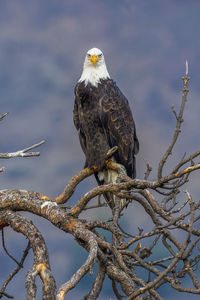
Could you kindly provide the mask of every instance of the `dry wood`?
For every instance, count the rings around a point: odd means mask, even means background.
[[[153,181],[147,180],[151,171],[150,165],[146,162],[147,168],[145,175],[145,180],[132,179],[120,176],[120,183],[104,185],[96,187],[78,199],[74,206],[70,206],[65,210],[59,205],[71,200],[70,199],[79,183],[89,176],[93,175],[97,170],[94,165],[92,169],[87,168],[81,171],[72,178],[59,196],[54,199],[36,192],[23,190],[0,190],[0,230],[10,225],[16,232],[20,232],[29,239],[29,244],[34,254],[34,262],[26,277],[27,300],[35,299],[37,288],[35,278],[39,275],[43,283],[43,299],[54,299],[61,300],[75,288],[85,275],[92,271],[93,265],[98,264],[97,273],[91,282],[88,292],[83,299],[92,300],[101,297],[101,293],[106,276],[110,278],[113,291],[118,299],[154,299],[159,300],[163,299],[159,288],[167,283],[174,291],[200,294],[200,285],[197,267],[200,260],[199,249],[200,245],[200,231],[198,224],[200,217],[200,201],[195,201],[190,193],[184,187],[187,181],[191,180],[190,174],[200,169],[200,164],[192,161],[200,156],[200,149],[188,156],[184,155],[168,174],[163,177],[163,169],[171,154],[180,132],[188,89],[188,65],[186,65],[186,74],[183,79],[183,90],[181,107],[178,114],[173,107],[171,107],[176,120],[176,125],[171,143],[161,159],[158,168],[158,177]],[[77,243],[89,253],[86,260],[70,278],[63,278],[63,283],[59,288],[56,296],[56,287],[54,278],[51,272],[48,255],[48,251],[41,233],[26,217],[20,215],[19,211],[26,211],[42,217],[67,234],[72,235]],[[80,218],[81,213],[88,209],[92,214],[92,209],[104,207],[106,204],[94,199],[101,196],[105,192],[114,193],[118,199],[123,198],[127,199],[123,207],[117,204],[112,210],[112,218],[103,221],[96,218],[92,221]],[[142,207],[144,218],[149,218],[151,224],[146,232],[143,228],[133,229],[138,234],[127,233],[124,227],[119,224],[119,220],[123,215],[126,208],[137,203]],[[12,298],[6,290],[9,286],[8,284],[17,273],[26,258],[29,245],[16,269],[5,281],[0,292],[0,297]],[[20,156],[31,156],[30,150],[42,144],[42,142],[28,148],[3,156],[6,158]],[[190,286],[185,288],[182,278],[190,278]],[[114,147],[107,154],[107,160],[118,149]],[[5,243],[3,238],[4,251],[9,255]],[[182,193],[182,202],[179,203],[178,198]],[[111,235],[107,238],[103,237],[105,232]],[[7,114],[0,116],[1,121]],[[184,239],[179,238],[177,232]],[[158,247],[163,251],[157,251]],[[156,251],[157,256],[153,255]]]

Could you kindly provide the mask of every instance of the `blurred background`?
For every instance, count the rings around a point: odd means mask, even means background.
[[[38,149],[42,155],[38,158],[18,158],[10,160],[1,160],[1,165],[7,169],[1,175],[1,189],[8,189],[18,188],[37,191],[51,197],[57,196],[63,189],[68,180],[84,166],[84,157],[80,148],[77,133],[74,127],[72,117],[74,98],[74,87],[81,74],[86,51],[94,46],[100,48],[104,53],[109,73],[129,100],[133,113],[140,142],[140,152],[137,158],[137,177],[143,179],[147,161],[153,168],[150,178],[155,178],[159,160],[170,142],[175,125],[175,119],[170,107],[173,104],[177,110],[181,101],[182,77],[185,72],[185,59],[189,61],[190,90],[184,116],[184,121],[180,138],[165,170],[165,174],[176,163],[180,160],[185,152],[191,153],[199,148],[200,76],[199,68],[200,64],[200,2],[196,0],[170,0],[166,1],[154,0],[67,0],[36,0],[32,1],[22,0],[0,0],[0,114],[10,113],[0,124],[1,147],[0,152],[13,152],[31,145],[45,139],[46,143]],[[58,230],[41,218],[26,214],[41,231],[49,248],[51,266],[58,287],[70,278],[88,255],[77,245],[73,238]],[[122,222],[127,231],[137,235],[138,226],[145,229],[148,225],[149,219],[144,217],[144,212],[139,206],[133,203],[125,213]],[[32,265],[32,254],[30,253],[24,267],[9,285],[7,291],[18,300],[25,299],[25,275]],[[27,241],[19,234],[15,234],[12,230],[5,229],[6,248],[19,260]],[[16,265],[0,249],[0,284]],[[69,292],[72,299],[81,299],[87,292],[92,280],[91,275],[87,275],[74,291]],[[96,185],[95,179],[91,178],[80,185],[69,204],[73,204],[80,196]],[[199,200],[199,177],[197,171],[192,177],[193,183],[187,186],[194,199]],[[87,214],[87,218],[98,218],[102,220],[110,217],[110,210],[103,208]],[[111,284],[108,278],[104,285],[104,289],[99,299],[116,299],[110,288]],[[161,290],[161,295],[164,299],[171,300],[181,295],[172,291],[167,287]],[[41,300],[41,290],[40,279],[38,279],[39,289],[37,298]],[[198,295],[189,295],[190,299],[198,299]],[[181,294],[182,299],[188,299],[188,295]]]

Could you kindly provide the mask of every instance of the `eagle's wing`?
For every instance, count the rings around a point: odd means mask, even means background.
[[[78,109],[77,100],[75,97],[74,107],[73,114],[73,118],[74,124],[77,130],[79,130],[80,126],[79,118],[78,113]]]
[[[110,147],[118,146],[118,151],[114,154],[116,161],[124,165],[127,171],[127,174],[131,177],[135,177],[135,159],[134,155],[139,151],[139,144],[138,139],[136,133],[135,125],[129,105],[128,101],[116,85],[112,80],[107,80],[109,81],[104,82],[104,94],[102,91],[102,96],[100,100],[100,118],[105,131],[106,136]]]
[[[78,111],[77,96],[75,98],[73,114],[73,120],[76,128],[78,132],[80,143],[82,148],[85,154],[86,152],[86,138],[81,128],[81,124],[80,124]],[[85,162],[85,166],[83,167],[87,167],[87,162]]]

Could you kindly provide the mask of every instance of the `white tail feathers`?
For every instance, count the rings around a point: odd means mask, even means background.
[[[126,170],[124,166],[118,163],[112,158],[112,164],[116,169],[117,170],[109,169],[105,169],[102,171],[98,172],[98,178],[101,183],[106,184],[113,184],[118,183],[120,182],[119,178],[120,174],[122,176],[127,176],[127,174]],[[112,203],[113,201],[114,206],[116,206],[116,201],[119,200],[120,200],[120,205],[123,206],[126,200],[127,199],[118,198],[116,195],[112,194]],[[111,196],[111,193],[109,193],[110,194]]]

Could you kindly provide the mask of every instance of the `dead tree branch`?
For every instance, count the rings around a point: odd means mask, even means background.
[[[28,244],[26,248],[23,253],[23,255],[20,261],[21,262],[18,262],[15,260],[17,262],[17,266],[15,270],[11,273],[5,281],[0,291],[0,299],[4,294],[5,296],[5,290],[8,284],[19,271],[22,267],[23,269],[23,264],[29,252],[30,248],[30,242],[28,242]],[[8,295],[5,297],[10,298],[15,298],[11,296],[8,297]],[[12,258],[13,260],[13,257]]]
[[[189,174],[200,171],[200,164],[193,161],[200,157],[200,149],[188,156],[184,155],[168,174],[163,177],[163,170],[173,150],[180,133],[184,110],[188,92],[188,67],[186,63],[186,73],[183,79],[183,86],[182,101],[178,114],[173,107],[171,108],[176,120],[176,125],[171,143],[161,159],[158,168],[157,178],[153,181],[148,180],[151,168],[146,162],[147,170],[145,174],[145,180],[131,179],[126,176],[119,176],[120,182],[96,187],[86,193],[76,200],[75,204],[63,209],[60,204],[70,201],[72,195],[81,181],[97,172],[96,168],[87,168],[81,171],[70,180],[61,194],[54,199],[36,192],[21,190],[0,190],[0,230],[9,225],[14,230],[21,233],[29,239],[30,246],[34,254],[34,262],[26,277],[27,299],[35,299],[37,289],[36,278],[39,274],[43,284],[43,299],[57,299],[62,300],[82,279],[97,264],[98,268],[96,276],[84,299],[93,300],[98,298],[103,288],[103,284],[106,277],[110,278],[112,287],[117,299],[154,299],[159,300],[163,299],[159,288],[167,284],[176,292],[185,292],[200,295],[200,284],[197,266],[200,261],[200,231],[199,227],[200,211],[200,201],[195,201],[191,193],[184,187],[191,178]],[[77,243],[88,252],[88,256],[85,262],[80,263],[79,269],[68,278],[63,278],[63,283],[56,294],[56,284],[50,268],[47,248],[40,232],[30,221],[20,215],[20,211],[26,211],[44,218],[67,234],[72,235]],[[112,216],[109,220],[95,219],[89,221],[87,217],[80,218],[81,213],[88,209],[104,207],[95,199],[106,192],[113,193],[117,199],[126,199],[125,204],[120,207],[120,201],[116,201],[116,205],[112,210]],[[127,229],[119,223],[126,212],[126,207],[130,208],[137,202],[143,212],[144,219],[148,217],[149,223],[148,228],[133,228],[134,233],[126,233]],[[26,258],[24,254],[16,270],[4,282],[0,296],[13,297],[4,291],[8,283],[17,273]],[[29,155],[31,150],[43,142],[17,152],[10,157]],[[118,149],[114,147],[107,154],[107,159]],[[184,279],[188,277],[190,281],[186,289]],[[137,212],[137,208],[133,212],[133,219]],[[4,250],[8,253],[4,244]]]
[[[50,270],[48,254],[46,246],[42,236],[35,226],[28,221],[26,219],[15,212],[7,210],[0,210],[0,222],[6,224],[10,226],[17,232],[19,232],[26,236],[30,240],[31,247],[34,253],[34,267],[35,271],[40,277],[43,282],[43,299],[47,299],[50,295],[52,300],[55,295],[56,290],[55,281]],[[29,300],[29,294],[33,294],[30,290],[33,285],[29,283],[27,276],[26,286],[27,290],[27,297]]]
[[[0,158],[9,159],[9,158],[22,157],[29,157],[38,156],[41,154],[38,152],[27,152],[29,151],[36,148],[45,143],[45,141],[43,140],[38,143],[24,149],[16,151],[17,152],[5,153],[0,153]]]
[[[186,73],[184,77],[183,76],[184,88],[183,86],[182,102],[180,108],[180,110],[178,116],[175,112],[174,108],[172,106],[172,111],[174,112],[176,119],[176,126],[172,140],[167,150],[163,156],[159,164],[158,169],[158,178],[159,180],[162,176],[162,172],[164,165],[166,162],[169,156],[170,155],[172,154],[172,150],[176,142],[181,131],[181,125],[183,121],[183,114],[187,97],[188,91],[189,93],[188,87],[188,83],[190,78],[188,76],[188,64],[186,60]]]

